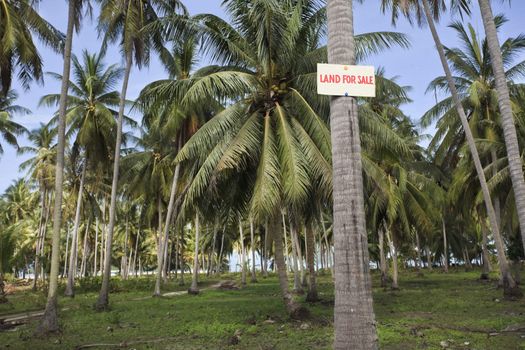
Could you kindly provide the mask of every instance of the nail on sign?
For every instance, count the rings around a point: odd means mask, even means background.
[[[320,95],[344,96],[367,97],[375,97],[375,75],[373,66],[357,66],[347,65],[325,64],[317,64],[317,90]]]

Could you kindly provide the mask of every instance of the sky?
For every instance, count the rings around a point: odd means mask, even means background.
[[[403,106],[404,112],[416,122],[436,102],[434,94],[424,94],[428,85],[435,77],[444,75],[428,28],[411,27],[404,19],[400,19],[396,27],[391,25],[389,16],[381,14],[378,0],[367,0],[360,4],[354,2],[355,34],[377,31],[395,31],[407,34],[411,44],[411,49],[394,48],[376,56],[370,57],[364,64],[385,68],[387,77],[396,77],[399,84],[412,87],[409,95],[413,102]],[[16,81],[13,87],[19,94],[17,104],[30,109],[33,113],[23,117],[15,116],[15,120],[30,130],[37,128],[40,124],[48,122],[56,109],[39,107],[38,102],[43,95],[60,92],[60,83],[46,76],[44,85],[32,84],[30,91],[24,91]],[[510,5],[494,1],[492,11],[496,14],[503,13],[509,20],[500,31],[500,38],[514,37],[525,31],[523,24],[523,15],[525,11],[525,1],[515,1]],[[19,172],[18,165],[28,158],[17,156],[15,150],[0,139],[4,146],[5,153],[0,156],[0,194],[15,180],[27,175]],[[134,99],[145,85],[153,81],[166,78],[166,73],[154,56],[149,67],[139,70],[134,68],[131,75],[127,98]],[[75,36],[73,44],[73,53],[80,55],[84,49],[94,53],[99,50],[100,44],[95,23],[98,13],[96,7],[93,21],[85,20],[81,32]],[[65,33],[67,22],[67,2],[60,0],[42,0],[38,9],[42,16],[60,30]],[[186,0],[184,2],[191,14],[212,13],[227,18],[221,6],[222,0]],[[62,73],[62,57],[41,45],[38,45],[44,64],[44,71]],[[456,18],[444,17],[437,28],[444,44],[449,47],[459,47],[455,32],[447,26]],[[483,37],[483,27],[477,5],[474,5],[472,18],[465,18],[464,22],[472,23],[476,31]],[[109,49],[105,60],[107,64],[124,64],[119,48],[115,46]],[[27,140],[23,137],[18,140],[21,146],[27,144]],[[524,53],[516,61],[525,60]],[[424,132],[432,134],[432,127]]]

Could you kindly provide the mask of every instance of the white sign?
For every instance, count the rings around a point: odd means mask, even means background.
[[[317,64],[317,90],[319,95],[346,96],[375,97],[375,75],[373,66],[357,66],[347,65],[325,64]]]

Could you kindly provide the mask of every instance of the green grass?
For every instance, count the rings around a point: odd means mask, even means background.
[[[166,298],[149,298],[155,282],[150,278],[127,281],[114,281],[110,312],[98,313],[91,310],[97,296],[98,281],[83,281],[74,299],[60,298],[62,333],[45,339],[36,339],[33,335],[35,323],[20,326],[13,330],[0,332],[0,349],[73,349],[80,344],[99,343],[121,344],[124,349],[330,349],[332,341],[333,290],[329,274],[319,277],[319,289],[323,302],[307,305],[312,314],[311,319],[301,322],[289,320],[284,311],[276,278],[260,279],[258,283],[237,291],[204,290],[199,296],[182,295]],[[401,273],[400,291],[393,292],[374,287],[374,299],[381,349],[441,349],[440,342],[447,341],[450,349],[525,349],[525,332],[500,333],[505,328],[512,325],[525,326],[525,301],[511,302],[502,300],[502,291],[495,288],[495,282],[484,283],[477,280],[479,272],[426,273],[421,277],[412,272]],[[9,296],[11,303],[0,306],[0,314],[11,313],[42,308],[45,302],[44,293],[22,292]],[[167,338],[156,343],[127,345],[123,342],[152,340],[157,338]],[[172,282],[162,290],[167,292],[187,289]],[[235,332],[240,332],[240,342],[235,345],[228,345]],[[208,286],[217,280],[203,280],[202,287]],[[269,317],[277,322],[269,324],[263,322]],[[378,286],[378,276],[374,275],[374,285]],[[308,329],[301,329],[301,324],[308,323]],[[489,336],[492,331],[500,334]]]

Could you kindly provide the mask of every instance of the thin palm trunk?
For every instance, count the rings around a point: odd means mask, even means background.
[[[52,242],[51,265],[47,300],[45,312],[37,331],[42,334],[51,332],[55,332],[59,330],[58,317],[58,305],[57,301],[58,279],[60,260],[60,237],[62,214],[63,180],[66,118],[67,99],[69,83],[71,60],[71,56],[77,1],[71,0],[68,5],[68,20],[64,51],[64,58],[60,97],[59,104],[59,117],[58,122],[57,145],[55,180],[55,197],[53,217],[53,229]]]
[[[120,99],[120,103],[118,116],[116,142],[115,148],[111,196],[109,212],[109,222],[106,240],[105,255],[105,260],[102,284],[98,299],[95,305],[96,310],[100,311],[107,310],[109,306],[109,284],[111,276],[111,256],[113,235],[116,218],[116,208],[120,158],[122,138],[122,131],[127,89],[132,66],[132,53],[130,49],[126,53],[126,63],[124,77]]]
[[[188,291],[189,294],[198,294],[199,292],[198,284],[199,262],[198,256],[199,252],[199,233],[200,229],[199,224],[199,215],[197,212],[195,215],[195,242],[194,259],[193,270],[192,283]]]
[[[87,261],[87,257],[89,253],[88,250],[88,235],[90,224],[90,220],[91,218],[89,216],[85,229],[84,239],[82,249],[82,258],[80,272],[80,278],[82,278],[85,276],[85,272]]]
[[[416,267],[418,270],[422,268],[421,250],[419,236],[417,232],[415,232],[416,248]]]
[[[160,296],[160,289],[162,269],[164,264],[164,251],[166,250],[167,240],[168,242],[169,229],[173,220],[174,215],[175,199],[177,190],[178,182],[180,171],[180,163],[177,163],[174,173],[171,188],[169,201],[168,205],[163,237],[158,239],[161,240],[161,244],[160,250],[163,254],[159,254],[160,259],[158,262],[157,274],[154,292],[153,296]],[[178,148],[180,148],[182,138],[179,138],[179,144]]]
[[[449,260],[448,253],[448,245],[447,240],[446,227],[444,219],[442,217],[442,225],[443,245],[443,256],[444,268],[444,272],[447,273],[448,271]]]
[[[284,237],[284,245],[285,249],[284,253],[285,257],[285,263],[290,266],[289,255],[289,251],[287,235],[286,228],[286,222],[284,210],[281,214],[282,218],[283,231]],[[293,246],[292,245],[292,249],[293,259],[294,259],[295,259],[294,250]],[[294,260],[294,264],[293,266],[294,270],[294,274],[295,272],[296,261]]]
[[[46,191],[42,184],[41,187],[41,203],[41,209],[39,223],[37,230],[37,234],[35,248],[34,274],[34,277],[31,289],[36,292],[37,287],[37,283],[39,275],[38,271],[40,267],[41,244],[43,233],[44,227],[44,222],[46,202]]]
[[[67,272],[68,268],[68,258],[69,246],[70,232],[70,228],[67,224],[66,226],[68,226],[66,232],[66,245],[64,261],[64,265],[63,269],[62,278]]]
[[[257,282],[256,274],[255,253],[255,241],[254,234],[255,236],[253,219],[251,217],[250,219],[250,223],[251,253],[252,259],[251,278],[251,282],[253,283]]]
[[[137,261],[138,249],[138,245],[140,237],[140,225],[139,227],[135,243],[134,255],[133,262],[133,267],[135,275],[136,278],[137,276],[138,269],[137,266]]]
[[[488,236],[488,230],[485,222],[482,218],[482,220],[480,220],[482,235],[482,272],[480,278],[480,279],[484,280],[488,280],[490,271],[491,270],[490,263],[489,254],[487,246]]]
[[[499,107],[501,114],[501,122],[503,130],[512,184],[523,245],[525,250],[525,183],[523,171],[523,164],[520,155],[519,144],[517,134],[504,67],[500,46],[491,6],[489,0],[479,0],[479,4],[485,30],[496,86]]]
[[[318,300],[318,296],[316,279],[315,264],[314,265],[315,256],[314,258],[315,252],[314,246],[315,244],[314,231],[312,225],[314,224],[312,223],[306,227],[306,240],[308,249],[307,250],[307,260],[309,272],[309,281],[308,292],[306,298],[306,300],[310,302],[314,302]]]
[[[240,235],[241,251],[241,283],[243,286],[246,285],[246,255],[244,242],[244,238],[242,222],[241,218],[239,216],[239,231]]]
[[[95,223],[95,239],[94,252],[93,271],[93,276],[97,277],[97,263],[98,243],[98,239],[99,219],[97,215]]]
[[[223,255],[224,243],[225,233],[225,229],[223,229],[221,240],[221,245],[218,260],[218,273],[222,273],[222,263]]]
[[[473,135],[455,85],[449,65],[447,61],[444,49],[437,32],[431,12],[428,0],[422,0],[426,18],[434,40],[446,77],[453,100],[464,130],[467,142],[476,170],[482,191],[487,213],[496,243],[500,270],[504,284],[504,292],[505,296],[517,295],[521,294],[510,272],[509,266],[505,252],[495,212],[488,187],[484,171],[478,153]]]
[[[268,250],[268,241],[270,238],[268,234],[268,226],[267,222],[266,222],[264,230],[264,250],[263,254],[264,258],[263,278],[267,278],[268,276],[268,255],[269,257]]]
[[[365,222],[360,139],[356,99],[352,98],[332,98],[331,103],[331,113],[330,118],[333,161],[334,236],[335,258],[335,287],[334,326],[335,330],[334,349],[378,349],[378,344],[372,300],[367,235]],[[353,25],[353,0],[328,0],[327,5],[328,33],[328,62],[334,64],[355,64],[355,47]]]
[[[298,294],[302,294],[303,292],[300,281],[300,277],[296,249],[297,249],[295,244],[294,235],[294,229],[291,220],[290,221],[290,225],[289,223],[292,251],[292,261],[293,265],[294,281],[294,286],[293,291]],[[285,229],[284,228],[284,233],[286,233]]]
[[[320,218],[322,226],[324,239],[326,247],[327,254],[326,257],[326,263],[327,267],[330,267],[330,269],[332,276],[334,275],[333,256],[332,257],[332,264],[330,261],[331,250],[330,247],[328,240],[328,231],[326,228],[326,226],[323,215],[322,210],[320,212]]]
[[[101,275],[103,274],[105,261],[104,250],[105,252],[105,242],[107,235],[106,214],[106,198],[107,197],[103,196],[102,209],[102,218],[101,216],[102,222],[101,240],[100,251],[100,271]]]
[[[121,277],[125,280],[126,280],[128,276],[127,275],[128,264],[127,257],[127,247],[129,232],[129,219],[130,218],[126,217],[125,232],[125,236],[124,243],[122,261],[121,266]]]
[[[380,260],[381,282],[381,287],[386,288],[388,283],[388,267],[385,255],[384,242],[384,231],[381,227],[378,232],[379,238],[379,248]]]
[[[389,244],[390,254],[392,258],[392,280],[391,289],[393,290],[397,290],[399,289],[398,280],[398,259],[397,250],[390,231],[391,230],[387,230],[386,234],[388,243]]]
[[[80,222],[81,209],[82,203],[82,196],[86,172],[86,161],[83,166],[82,173],[79,186],[76,206],[74,226],[69,258],[69,266],[67,283],[65,291],[65,296],[74,297],[74,288],[75,278],[77,271],[78,238],[78,234]]]

